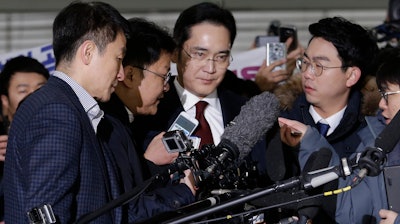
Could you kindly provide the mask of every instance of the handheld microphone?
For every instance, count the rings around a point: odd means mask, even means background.
[[[342,161],[342,164],[338,166],[334,166],[321,169],[309,172],[305,175],[303,177],[303,185],[304,189],[311,189],[316,188],[331,181],[338,179],[340,177],[345,177],[350,175],[351,173],[351,167],[350,167],[346,158],[342,158],[341,163]]]
[[[278,191],[291,189],[300,185],[301,188],[307,190],[316,188],[322,185],[330,182],[341,177],[345,177],[350,175],[352,170],[351,169],[346,158],[342,158],[342,163],[338,166],[334,166],[320,169],[312,171],[305,173],[299,177],[292,178],[288,180],[282,182],[278,184],[276,188]],[[326,165],[326,158],[330,158],[331,154],[330,150],[326,148],[321,148],[319,152],[316,157],[317,165],[314,166],[320,166],[320,164],[325,163]],[[323,162],[317,162],[321,160]],[[322,159],[317,159],[318,158],[324,158]]]
[[[264,92],[249,99],[249,100],[246,104],[242,106],[240,113],[229,124],[225,129],[223,134],[221,137],[221,141],[216,148],[218,152],[217,157],[217,162],[220,164],[230,160],[238,160],[238,162],[242,162],[245,157],[249,154],[252,148],[266,133],[273,126],[277,119],[279,112],[279,103],[275,95],[269,92]],[[206,169],[208,173],[213,173],[218,164],[212,164]]]

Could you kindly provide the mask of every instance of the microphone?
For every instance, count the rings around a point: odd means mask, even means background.
[[[266,133],[275,123],[279,114],[279,103],[275,95],[269,92],[264,92],[249,99],[249,100],[246,104],[242,106],[240,113],[231,121],[225,129],[223,134],[221,137],[221,141],[216,147],[216,151],[218,152],[217,159],[217,164],[210,165],[206,170],[209,174],[213,173],[216,168],[217,167],[222,164],[237,159],[240,163],[249,154],[252,148]]]
[[[308,159],[303,169],[303,173],[306,173],[328,167],[331,159],[332,153],[329,149],[325,148],[321,148],[320,150],[312,153]],[[323,203],[320,198],[316,198],[308,200],[302,202],[297,205],[297,210],[299,217],[298,224],[306,224],[308,219],[313,219],[317,214],[319,210],[319,206]],[[320,193],[324,189],[319,188],[305,193],[307,196],[316,194]]]
[[[278,191],[291,189],[299,185],[303,189],[308,190],[316,188],[322,185],[330,182],[341,177],[345,177],[351,175],[352,168],[350,167],[346,158],[342,158],[341,164],[337,166],[333,166],[312,171],[305,173],[299,177],[295,177],[277,184],[276,189]],[[318,153],[319,155],[315,156],[316,163],[315,167],[322,166],[324,162],[326,164],[328,159],[332,154],[329,149],[325,148],[321,148]]]
[[[307,174],[306,173],[318,170],[323,169],[329,166],[330,161],[332,156],[332,152],[328,149],[326,148],[321,148],[321,149],[312,153],[304,166],[303,170],[303,174]]]
[[[338,179],[340,177],[345,177],[350,175],[352,170],[348,163],[347,159],[346,158],[342,158],[341,165],[337,166],[328,167],[323,169],[321,169],[314,171],[308,172],[304,177],[303,181],[303,185],[304,189],[311,189],[316,188],[331,181]]]
[[[363,179],[365,175],[372,176],[377,176],[382,170],[382,166],[386,158],[386,154],[390,153],[394,149],[396,145],[400,140],[400,135],[397,133],[400,128],[400,112],[398,111],[389,124],[385,128],[378,136],[375,140],[375,147],[369,147],[365,149],[360,158],[358,162],[358,165],[363,172],[359,172],[364,176],[359,176],[359,179]]]
[[[398,134],[398,130],[400,130],[400,114],[398,111],[391,121],[385,128],[378,136],[375,140],[375,146],[381,149],[387,154],[391,152],[399,141],[400,139],[400,135]]]

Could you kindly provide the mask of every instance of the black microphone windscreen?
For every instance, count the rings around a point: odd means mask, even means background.
[[[321,169],[328,167],[332,156],[332,151],[327,148],[321,148],[321,149],[312,153],[306,163],[303,169],[302,173],[305,174],[309,172]],[[319,210],[319,206],[321,205],[322,201],[321,197],[318,198],[307,200],[298,204],[298,213],[300,216],[304,216],[310,219],[314,218],[317,214]],[[312,195],[322,192],[322,188],[321,187],[308,192],[306,193]]]
[[[249,100],[246,104],[242,106],[240,113],[234,119],[225,129],[221,139],[227,139],[235,145],[239,151],[239,161],[242,161],[244,157],[250,153],[251,149],[274,124],[276,121],[279,114],[279,103],[275,95],[269,92],[264,92],[249,99]]]
[[[332,156],[332,151],[327,148],[321,148],[321,149],[312,153],[308,159],[303,169],[303,173],[307,173],[308,172],[317,170],[322,169],[328,167]]]
[[[393,150],[396,145],[400,140],[400,134],[397,133],[400,129],[400,114],[398,111],[397,113],[391,121],[386,127],[378,136],[375,140],[375,146],[382,149],[385,153],[389,153]]]

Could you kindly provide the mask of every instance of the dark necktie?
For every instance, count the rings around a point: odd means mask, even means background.
[[[318,122],[317,124],[316,124],[319,131],[322,136],[326,137],[327,135],[327,133],[330,127],[328,124],[326,124]]]
[[[205,109],[208,105],[208,103],[204,101],[199,101],[196,105],[196,118],[199,122],[199,124],[195,132],[194,131],[194,135],[200,137],[201,139],[200,145],[199,148],[200,148],[205,144],[212,144],[213,142],[213,140],[211,130],[209,125],[207,121],[204,116],[204,111]]]

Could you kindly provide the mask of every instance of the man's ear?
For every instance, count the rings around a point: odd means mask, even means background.
[[[122,82],[129,88],[134,88],[136,84],[134,83],[139,82],[139,84],[142,78],[141,77],[140,71],[139,69],[129,65],[124,67],[125,78]]]
[[[81,45],[80,50],[80,54],[82,62],[86,65],[88,65],[91,61],[94,56],[95,50],[96,50],[96,46],[94,42],[90,40],[87,40]]]
[[[9,100],[7,96],[5,95],[1,95],[2,111],[0,111],[3,115],[3,116],[7,116],[8,115],[9,105]]]
[[[173,53],[171,59],[171,60],[173,63],[177,63],[179,58],[179,50],[180,49],[176,48]]]
[[[349,67],[349,70],[347,74],[347,80],[346,85],[349,87],[351,87],[355,85],[359,80],[361,76],[361,71],[358,67],[352,66],[354,67]]]

